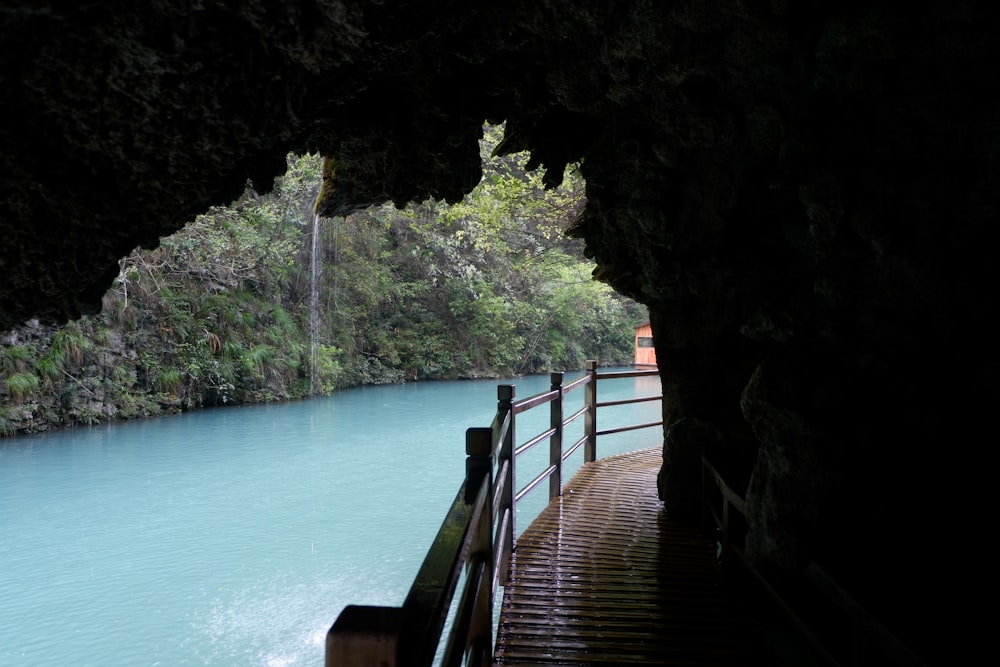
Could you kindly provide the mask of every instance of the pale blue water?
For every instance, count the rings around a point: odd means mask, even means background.
[[[464,475],[464,429],[489,425],[496,408],[496,381],[463,381],[358,388],[303,402],[209,410],[143,421],[86,428],[0,441],[0,667],[190,665],[283,667],[322,666],[326,631],[346,604],[400,605]],[[599,457],[660,444],[658,428],[599,439]],[[600,382],[600,400],[660,393],[657,377]],[[601,412],[599,428],[659,419],[658,402]],[[528,440],[548,422],[548,407],[533,410],[518,426],[518,440]],[[522,529],[547,500],[544,485],[527,497],[517,517]],[[548,389],[548,375],[512,380],[521,399]],[[547,456],[547,445],[539,445],[537,454],[519,463],[519,485],[529,482],[541,468],[527,469]],[[583,403],[580,389],[568,398],[573,411]],[[574,456],[569,473],[580,465],[582,449]],[[565,440],[574,442],[582,431],[574,428]]]

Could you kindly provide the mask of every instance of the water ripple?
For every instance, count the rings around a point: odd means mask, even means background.
[[[320,399],[276,405],[201,411],[177,416],[13,439],[0,444],[0,661],[4,667],[47,667],[124,665],[290,667],[322,665],[326,630],[346,604],[400,605],[464,473],[464,431],[468,426],[489,424],[496,401],[496,382],[456,382],[363,388]],[[518,379],[519,397],[547,389],[547,377]]]

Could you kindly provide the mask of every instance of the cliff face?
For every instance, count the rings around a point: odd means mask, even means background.
[[[477,142],[483,120],[507,120],[506,150],[529,150],[555,183],[567,162],[582,159],[589,206],[573,227],[598,263],[597,277],[649,306],[665,394],[665,460],[661,491],[671,512],[693,514],[699,454],[706,449],[733,478],[747,481],[751,558],[794,568],[816,558],[906,635],[915,638],[934,627],[942,613],[934,599],[952,586],[933,576],[920,600],[910,600],[911,574],[960,570],[953,542],[935,531],[959,532],[968,510],[964,466],[953,450],[975,441],[991,406],[995,358],[988,340],[995,311],[987,230],[997,219],[997,163],[1000,140],[997,11],[987,2],[864,3],[704,2],[346,2],[228,3],[192,0],[135,7],[119,0],[70,7],[10,2],[0,15],[3,127],[0,131],[0,327],[34,316],[60,320],[96,310],[122,256],[137,244],[153,244],[209,205],[236,198],[248,177],[263,186],[283,168],[287,150],[318,151],[329,158],[321,211],[333,215],[388,199],[461,198],[480,178]]]

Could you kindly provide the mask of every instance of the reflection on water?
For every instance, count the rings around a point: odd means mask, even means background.
[[[496,381],[469,381],[357,388],[329,397],[285,404],[200,411],[178,416],[19,438],[0,443],[0,664],[5,666],[126,665],[226,665],[280,667],[322,664],[326,630],[346,604],[400,605],[464,473],[464,429],[489,424],[496,406]],[[660,393],[657,377],[600,383],[600,401]],[[660,444],[658,429],[604,437],[598,444],[599,456]],[[659,420],[659,403],[644,403],[618,423],[611,407],[598,426]],[[522,441],[546,427],[547,408],[527,413],[517,428]],[[548,376],[515,379],[519,398],[548,389]],[[545,502],[544,484],[517,513],[524,527]],[[519,475],[521,485],[536,475],[527,456]],[[582,404],[582,389],[570,395],[572,410]],[[572,460],[567,475],[577,467],[582,450]],[[532,452],[548,456],[544,444]]]

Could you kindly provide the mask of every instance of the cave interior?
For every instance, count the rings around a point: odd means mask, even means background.
[[[137,246],[151,247],[210,206],[235,200],[249,181],[263,191],[283,172],[287,152],[318,152],[326,158],[319,212],[334,217],[390,199],[399,205],[431,197],[458,202],[480,179],[479,139],[484,121],[507,123],[502,152],[528,151],[551,186],[576,162],[586,180],[587,208],[566,232],[583,239],[599,279],[649,307],[664,396],[664,463],[659,483],[666,510],[680,517],[697,515],[702,454],[745,490],[749,519],[747,554],[752,561],[790,573],[818,561],[869,611],[927,662],[947,662],[976,640],[962,600],[982,585],[978,567],[969,563],[981,525],[976,442],[988,445],[996,363],[991,334],[996,311],[990,228],[996,227],[1000,142],[998,10],[990,2],[846,3],[735,0],[470,2],[345,0],[100,2],[7,2],[0,12],[0,147],[0,329],[31,319],[61,323],[97,311],[122,257]]]

